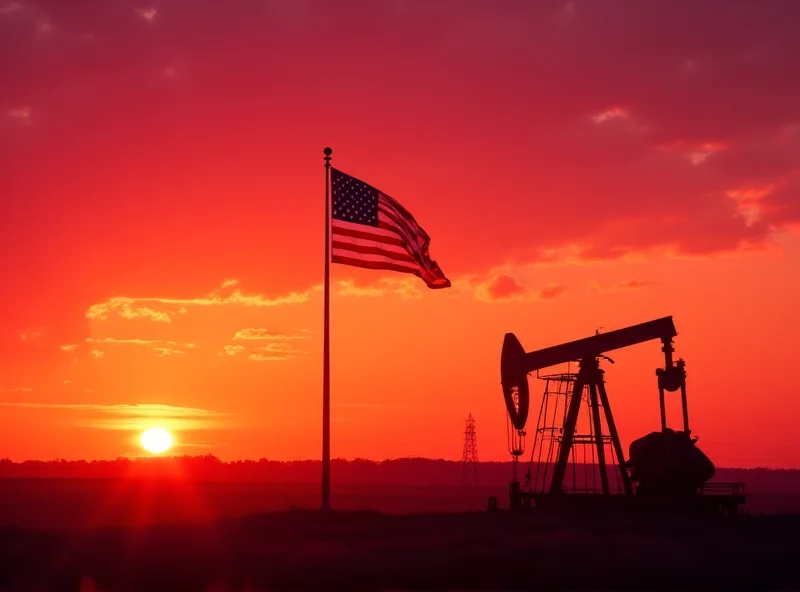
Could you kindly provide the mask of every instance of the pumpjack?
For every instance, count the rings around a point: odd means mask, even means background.
[[[714,464],[696,445],[697,439],[690,431],[686,386],[686,365],[683,359],[673,360],[673,340],[677,333],[672,317],[668,316],[632,326],[526,353],[514,333],[505,334],[501,356],[501,381],[509,425],[509,447],[513,461],[513,473],[509,488],[510,509],[556,506],[606,507],[610,505],[667,508],[688,508],[737,514],[744,503],[744,485],[740,483],[709,483],[716,471]],[[661,421],[660,429],[631,442],[626,460],[614,419],[600,361],[614,362],[607,353],[653,340],[661,340],[665,366],[656,369]],[[546,382],[525,483],[521,486],[518,476],[519,458],[524,452],[530,403],[528,375],[533,372]],[[680,391],[683,429],[677,431],[667,427],[666,394]],[[552,366],[577,363],[577,371],[541,376],[539,371]],[[583,463],[578,450],[583,449]]]

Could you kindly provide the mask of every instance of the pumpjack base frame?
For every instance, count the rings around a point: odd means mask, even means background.
[[[518,491],[512,486],[510,509],[523,510],[535,509],[584,513],[628,512],[635,511],[666,513],[691,513],[740,515],[745,502],[744,483],[710,483],[693,495],[661,495],[582,493],[569,493],[559,494]]]

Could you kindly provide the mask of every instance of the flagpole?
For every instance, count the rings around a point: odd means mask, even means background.
[[[325,147],[324,151],[325,171],[325,251],[324,284],[323,354],[323,392],[322,431],[322,499],[321,510],[326,511],[330,510],[330,330],[329,323],[330,301],[330,211],[331,207],[330,184],[330,163],[332,151],[331,147]]]

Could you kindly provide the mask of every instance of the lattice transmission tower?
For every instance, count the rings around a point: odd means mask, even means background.
[[[476,434],[475,421],[471,414],[470,414],[466,421],[464,445],[462,462],[463,466],[462,475],[462,485],[479,485],[478,466],[478,456]]]

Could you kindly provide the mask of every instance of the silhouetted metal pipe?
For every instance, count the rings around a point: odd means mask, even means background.
[[[678,334],[671,316],[669,316],[625,328],[546,348],[525,354],[524,361],[525,372],[529,373],[547,367],[569,362],[598,356],[603,353],[627,347],[651,340],[660,339],[668,342]]]

